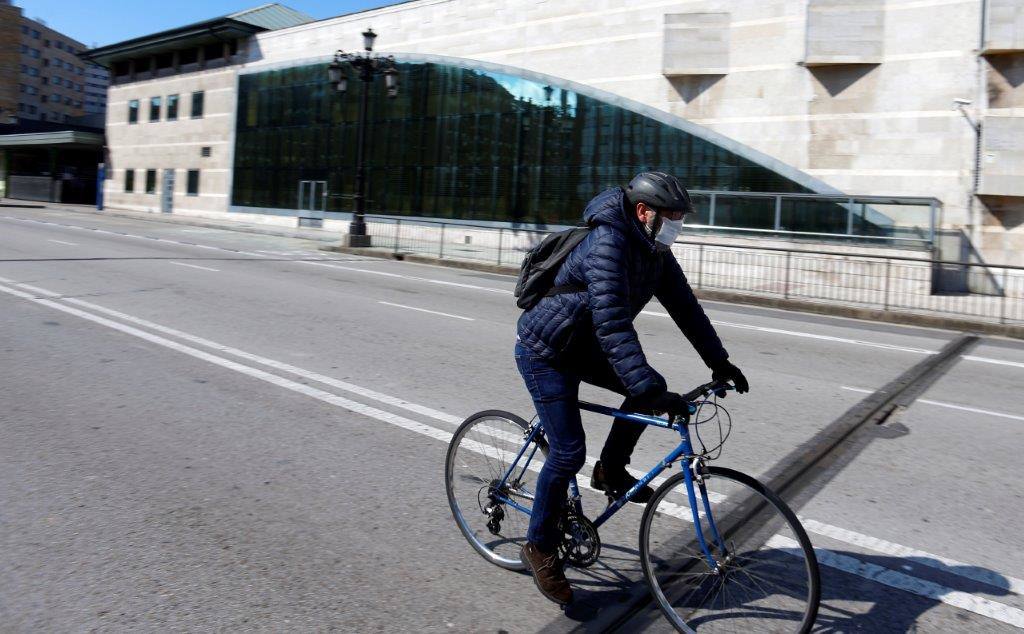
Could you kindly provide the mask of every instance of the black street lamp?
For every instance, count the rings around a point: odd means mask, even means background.
[[[371,243],[370,236],[366,235],[365,212],[365,156],[366,126],[369,92],[369,87],[376,75],[383,75],[388,98],[397,97],[398,89],[398,73],[393,56],[372,56],[373,45],[377,35],[369,28],[363,35],[365,53],[346,53],[339,49],[328,69],[329,81],[337,93],[344,94],[348,86],[346,66],[350,66],[355,72],[362,85],[358,124],[357,145],[355,211],[349,233],[349,247],[368,247]]]

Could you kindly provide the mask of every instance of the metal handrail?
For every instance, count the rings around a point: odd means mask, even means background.
[[[976,263],[946,260],[939,260],[927,258],[918,258],[903,256],[867,254],[830,251],[807,250],[778,247],[743,245],[737,245],[722,243],[687,241],[678,239],[675,244],[686,244],[702,246],[742,249],[813,255],[824,255],[898,261],[920,262],[931,264],[981,267],[1016,270],[1024,270],[1024,266],[990,264],[986,263]]]
[[[683,224],[683,230],[692,229],[712,229],[718,231],[750,232],[754,233],[781,234],[797,236],[841,238],[853,238],[861,240],[896,241],[919,243],[930,245],[931,241],[925,238],[905,238],[890,236],[875,236],[852,234],[826,233],[820,232],[806,232],[778,229],[769,229],[738,227],[731,227],[719,225],[699,225]]]

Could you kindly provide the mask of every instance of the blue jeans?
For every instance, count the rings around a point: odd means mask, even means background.
[[[531,395],[549,445],[549,453],[539,475],[527,539],[545,551],[552,551],[561,540],[558,528],[558,521],[566,501],[569,480],[585,465],[586,447],[578,401],[579,386],[583,381],[623,394],[627,393],[606,360],[594,360],[571,367],[553,364],[517,342],[515,356],[518,368]],[[610,470],[623,469],[646,425],[616,418],[601,455],[602,464]],[[620,409],[627,411],[644,411],[636,406],[635,399],[627,397]]]

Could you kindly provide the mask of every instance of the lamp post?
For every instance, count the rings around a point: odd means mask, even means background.
[[[350,66],[355,72],[362,85],[360,101],[357,138],[355,212],[350,226],[348,242],[349,247],[368,247],[371,243],[370,236],[366,235],[365,212],[365,161],[366,123],[369,95],[369,87],[376,75],[383,75],[388,98],[397,97],[398,89],[398,73],[394,58],[390,56],[376,56],[372,54],[374,42],[377,36],[371,28],[362,33],[365,52],[357,53],[346,53],[339,49],[328,69],[329,81],[337,93],[344,94],[348,87],[346,67]]]

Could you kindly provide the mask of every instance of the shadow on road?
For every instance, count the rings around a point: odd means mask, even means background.
[[[950,566],[931,558],[868,555],[858,552],[818,549],[822,583],[822,599],[815,632],[909,632],[921,627],[921,616],[946,601],[953,602],[956,612],[928,628],[953,627],[992,630],[998,629],[998,619],[1002,606],[988,602],[986,598],[1011,595],[1010,581],[999,573],[976,566]],[[604,631],[627,606],[634,594],[645,589],[637,550],[604,544],[600,561],[585,569],[570,568],[567,572],[575,587],[575,601],[565,609],[563,624],[580,631]],[[635,631],[659,624],[664,619],[652,601],[626,623],[618,625],[620,631]],[[771,603],[771,597],[762,598],[742,611],[745,616],[765,609],[762,602]],[[983,614],[966,612],[963,606],[974,608]],[[765,618],[780,618],[773,614],[765,614]]]

